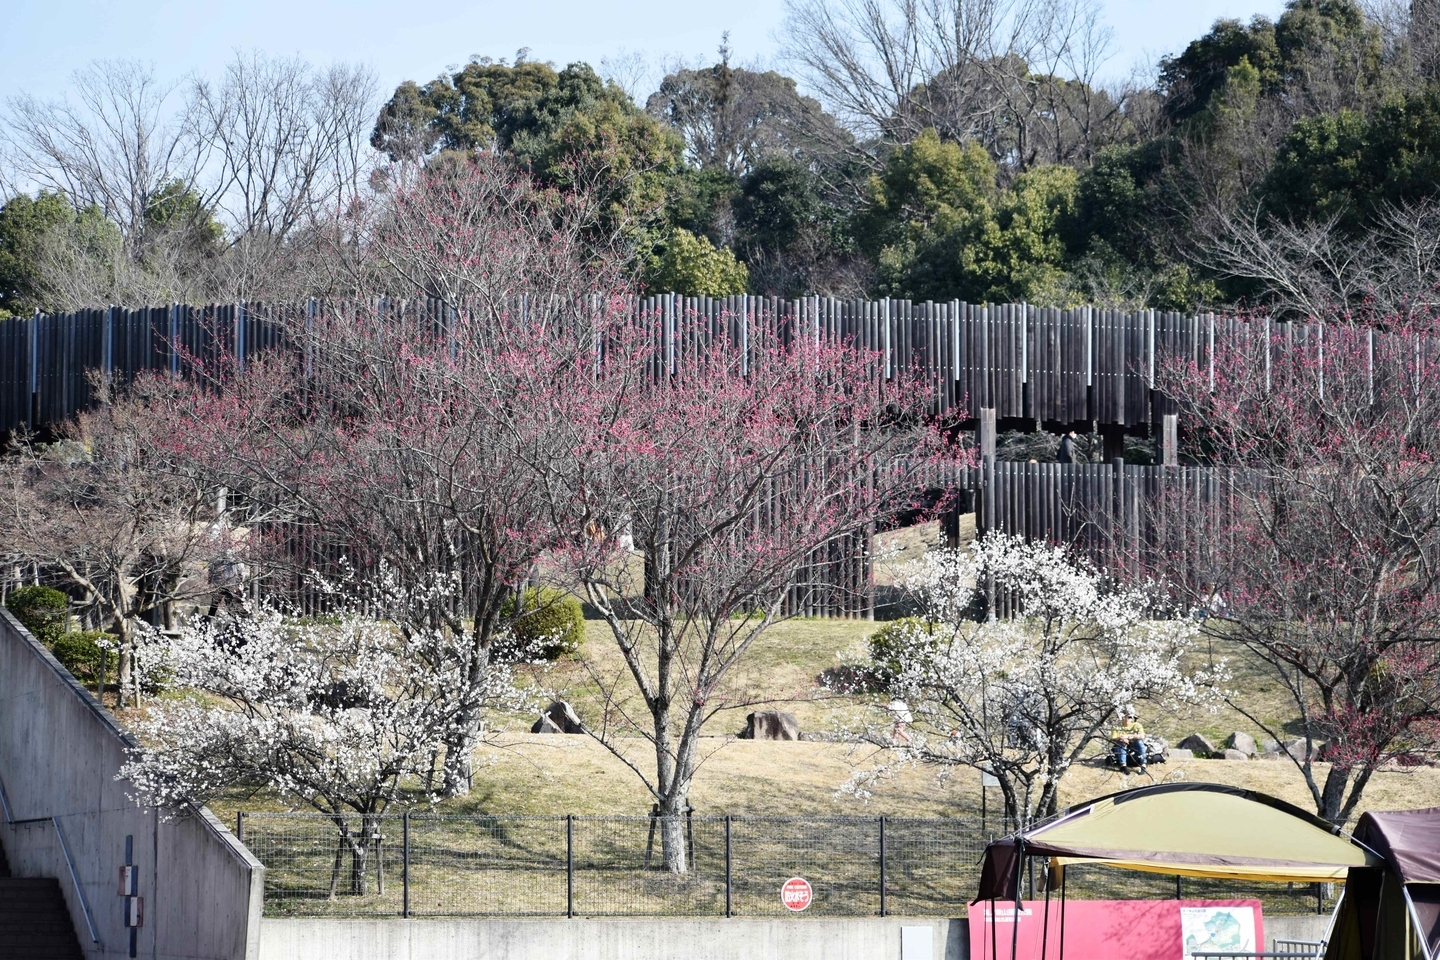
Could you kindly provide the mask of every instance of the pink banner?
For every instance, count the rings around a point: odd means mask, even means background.
[[[995,902],[993,919],[989,900],[970,906],[970,957],[974,960],[1062,960],[1182,960],[1196,953],[1263,951],[1265,945],[1261,904],[1258,900],[1067,901],[1062,912],[1058,899],[1050,900],[1047,920],[1045,901],[1023,901],[1018,931],[1015,929],[1015,902]]]

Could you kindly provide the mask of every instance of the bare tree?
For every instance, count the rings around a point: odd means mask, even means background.
[[[1440,304],[1437,272],[1440,268],[1440,203],[1426,199],[1383,207],[1365,230],[1357,235],[1341,228],[1341,214],[1319,221],[1297,223],[1264,216],[1258,209],[1242,215],[1201,220],[1199,263],[1222,275],[1254,282],[1260,298],[1277,317],[1303,319],[1341,315],[1391,324],[1426,321]]]
[[[1094,90],[1112,38],[1092,0],[843,0],[831,4],[820,0],[787,0],[787,55],[830,109],[859,132],[906,143],[927,127],[954,141],[979,140],[997,156],[1021,168],[1041,157],[1033,143],[1044,131],[1053,142],[1047,152],[1084,160],[1099,145],[1102,130],[1119,112],[1113,99]],[[1061,146],[1078,137],[1081,147]],[[1051,109],[1060,111],[1054,118],[1041,115]]]
[[[334,221],[361,195],[371,154],[368,137],[377,102],[377,82],[369,68],[338,64],[322,71],[297,58],[268,58],[259,53],[237,54],[218,83],[196,80],[192,90],[196,127],[212,149],[207,200],[225,224],[230,235],[229,254],[219,262],[219,283],[235,297],[269,289],[289,265],[286,244],[302,227]]]
[[[372,151],[367,142],[376,101],[376,82],[368,68],[338,64],[321,71],[297,59],[273,59],[254,53],[236,55],[219,82],[160,83],[149,68],[128,62],[102,61],[76,74],[74,98],[46,103],[28,95],[10,99],[0,136],[14,180],[63,192],[80,211],[93,206],[119,230],[118,245],[96,235],[90,224],[54,232],[47,259],[54,307],[113,303],[128,305],[186,299],[299,296],[315,292],[314,261],[295,242],[333,241],[346,215],[368,193]]]
[[[167,185],[178,182],[187,190],[197,182],[208,156],[208,144],[197,127],[190,103],[175,95],[179,84],[157,81],[151,68],[135,62],[104,60],[76,72],[72,77],[75,100],[42,101],[28,94],[10,98],[0,132],[15,168],[15,176],[48,189],[63,191],[76,205],[95,205],[119,227],[127,244],[135,245],[143,238],[153,196]]]

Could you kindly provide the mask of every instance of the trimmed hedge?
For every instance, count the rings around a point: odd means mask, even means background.
[[[80,682],[93,685],[98,682],[103,670],[109,684],[115,682],[115,660],[112,653],[100,647],[99,642],[103,639],[114,639],[102,631],[76,631],[63,634],[51,647],[53,655]]]
[[[10,592],[6,599],[5,605],[31,634],[48,647],[53,646],[65,632],[69,615],[69,597],[61,591],[50,587],[38,586],[25,586]]]
[[[520,598],[519,615],[512,624],[513,643],[495,651],[498,660],[507,661],[540,659],[550,661],[578,654],[584,642],[585,632],[583,610],[579,601],[568,593],[550,588],[528,588]],[[502,608],[502,616],[508,619],[516,616],[516,607],[513,599]]]
[[[934,647],[936,642],[933,636],[933,624],[921,617],[905,617],[890,622],[870,636],[869,642],[871,659],[876,678],[886,683],[893,681],[902,670],[902,657],[908,649],[913,649],[915,645],[914,631],[910,628],[917,628],[930,638],[930,647]]]

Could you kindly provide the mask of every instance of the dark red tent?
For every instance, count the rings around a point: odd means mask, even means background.
[[[1383,858],[1382,866],[1352,867],[1348,872],[1344,897],[1325,956],[1327,960],[1434,960],[1440,956],[1440,807],[1416,810],[1367,813],[1362,816],[1353,836]]]

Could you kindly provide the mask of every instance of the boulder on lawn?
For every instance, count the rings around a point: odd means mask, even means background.
[[[587,731],[572,707],[568,702],[558,700],[551,703],[543,712],[531,729],[531,733],[550,734],[583,734]]]
[[[793,714],[777,710],[751,712],[748,716],[745,729],[739,734],[739,738],[744,739],[782,741],[797,741],[801,739],[801,732],[797,720]]]
[[[1194,756],[1205,758],[1211,757],[1217,753],[1215,746],[1206,738],[1196,732],[1178,742],[1177,747],[1191,751]]]
[[[1281,753],[1281,746],[1277,740],[1267,738],[1260,742],[1260,751],[1262,755],[1277,754]]]
[[[1227,748],[1222,751],[1221,756],[1222,759],[1232,761],[1248,761],[1251,757],[1243,751],[1233,748]]]
[[[1235,731],[1227,739],[1225,743],[1226,748],[1237,750],[1243,753],[1248,757],[1255,757],[1259,752],[1254,738],[1244,732]]]
[[[1194,759],[1195,754],[1191,749],[1176,747],[1169,750],[1166,758],[1178,761],[1186,761]]]
[[[1306,757],[1306,742],[1304,738],[1294,738],[1284,742],[1281,749],[1292,758],[1298,761],[1304,761]],[[1317,759],[1324,746],[1323,742],[1317,742],[1313,743],[1313,748],[1310,754],[1310,759]]]

